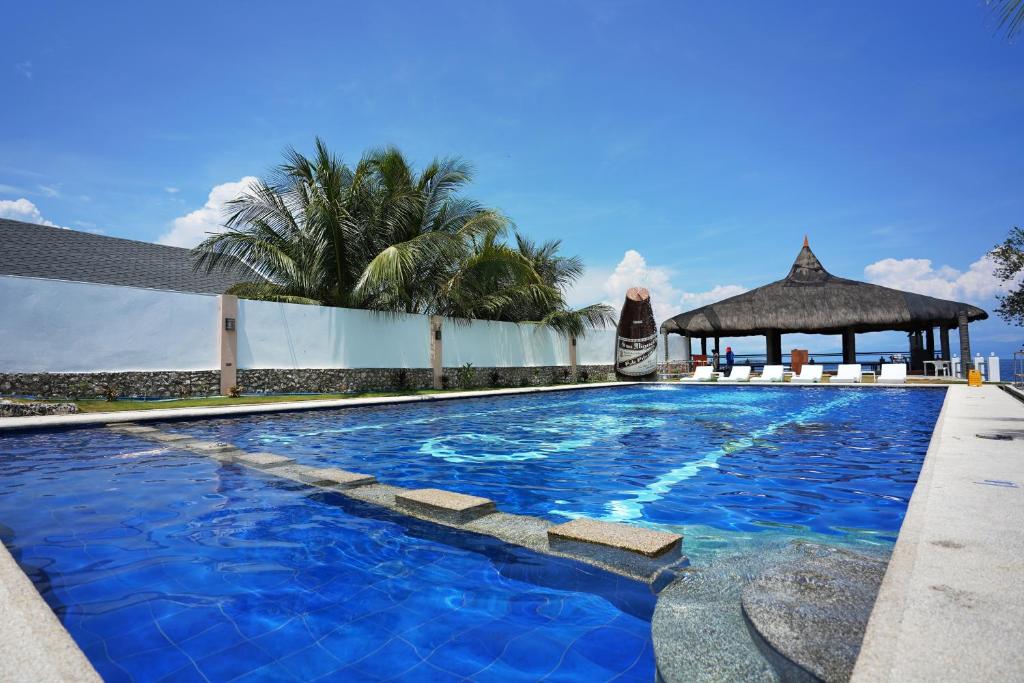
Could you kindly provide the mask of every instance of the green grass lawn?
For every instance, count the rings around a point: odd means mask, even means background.
[[[440,390],[422,389],[401,391],[294,395],[251,395],[234,398],[222,396],[198,398],[158,400],[118,400],[113,402],[100,399],[93,399],[70,401],[76,404],[82,413],[92,413],[160,409],[206,407],[260,404],[320,400],[326,400],[442,394],[466,390],[460,389],[446,389]],[[485,391],[491,388],[481,387],[469,391]],[[46,401],[50,402],[69,402],[67,401]]]

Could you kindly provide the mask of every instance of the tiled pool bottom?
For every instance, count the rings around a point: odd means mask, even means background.
[[[654,672],[649,623],[654,601],[648,587],[568,561],[534,554],[485,538],[365,508],[336,494],[318,492],[249,470],[100,429],[4,436],[0,449],[0,535],[106,681],[227,680],[653,680]]]
[[[165,424],[163,428],[203,439],[227,441],[244,450],[273,452],[313,466],[333,466],[374,475],[383,483],[415,488],[428,485],[493,499],[503,511],[543,517],[556,522],[579,516],[646,525],[686,534],[697,525],[736,534],[788,528],[792,533],[858,537],[870,542],[893,542],[920,469],[945,393],[934,389],[803,387],[681,387],[649,385],[404,405],[304,412]]]

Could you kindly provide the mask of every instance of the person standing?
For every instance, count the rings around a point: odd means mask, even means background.
[[[712,367],[715,372],[719,372],[720,358],[718,348],[714,348],[712,354]]]
[[[731,373],[734,365],[735,357],[731,347],[727,346],[726,351],[726,366],[727,372]]]

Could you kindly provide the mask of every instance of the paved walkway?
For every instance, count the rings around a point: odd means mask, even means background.
[[[975,388],[952,386],[943,409],[867,629],[852,681],[1024,680],[1024,404],[995,386]],[[980,438],[978,434],[1011,436],[1008,440]]]

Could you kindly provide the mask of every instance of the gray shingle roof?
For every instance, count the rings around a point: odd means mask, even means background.
[[[210,274],[193,271],[191,250],[4,219],[0,219],[0,275],[13,275],[199,293],[220,294],[236,283],[259,279],[252,271],[240,265],[228,270],[219,268]]]

